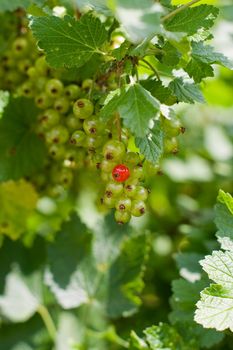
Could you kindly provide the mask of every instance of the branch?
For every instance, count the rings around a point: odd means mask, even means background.
[[[190,1],[190,2],[179,7],[175,10],[171,12],[162,18],[162,21],[166,21],[180,12],[196,3],[202,0],[194,0]]]

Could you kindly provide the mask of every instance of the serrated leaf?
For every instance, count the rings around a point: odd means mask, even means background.
[[[0,219],[0,234],[4,234],[8,235],[11,239],[15,239],[19,238],[22,233],[24,233],[27,227],[27,221],[34,209],[35,209],[38,197],[36,192],[32,185],[24,180],[17,181],[19,182],[10,181],[0,184],[0,200],[1,204]],[[24,194],[27,193],[27,196]],[[11,199],[14,198],[14,200]]]
[[[213,47],[209,45],[204,45],[204,43],[202,42],[192,42],[192,51],[191,56],[196,60],[206,64],[213,64],[215,63],[226,67],[232,70],[233,66],[233,65],[228,58],[223,55],[223,54],[215,52]]]
[[[182,55],[181,54],[168,40],[165,45],[162,48],[163,54],[162,52],[161,62],[166,65],[175,67],[179,62]]]
[[[181,78],[175,78],[169,85],[169,87],[174,95],[176,96],[179,102],[184,102],[192,104],[196,101],[196,102],[203,103],[205,102],[204,98],[199,87],[194,84],[185,83]]]
[[[128,35],[130,41],[137,43],[144,40],[145,38],[154,34],[155,35],[161,33],[161,22],[160,18],[162,13],[162,8],[159,4],[155,4],[152,0],[144,0],[143,2],[139,0],[116,0],[114,3],[114,7],[113,9],[118,20],[122,24],[126,31]]]
[[[195,34],[200,28],[208,29],[213,26],[215,20],[218,15],[219,11],[216,7],[209,5],[201,5],[195,7],[187,8],[181,11],[167,20],[165,21],[164,25],[166,30],[173,32],[183,32],[189,35]]]
[[[38,43],[41,48],[45,50],[48,63],[55,68],[62,67],[80,67],[89,60],[95,54],[102,54],[100,49],[107,39],[107,32],[104,26],[99,19],[88,13],[83,15],[79,21],[77,21],[73,18],[69,16],[65,16],[64,19],[54,16],[40,17],[34,18],[31,26],[34,36],[38,39]]]
[[[213,77],[214,75],[214,71],[211,65],[198,61],[194,60],[196,59],[191,59],[188,64],[185,68],[185,70],[189,75],[196,83],[200,83],[202,80],[203,79],[207,77]]]
[[[195,313],[195,321],[202,325],[206,328],[214,328],[220,331],[225,330],[229,328],[233,332],[233,297],[232,290],[224,288],[222,285],[212,284],[211,286],[205,289],[201,293],[201,300],[197,304],[197,309]]]
[[[7,276],[6,281],[4,296],[0,296],[0,314],[9,320],[13,322],[24,322],[30,318],[36,311],[39,305],[39,303],[26,284],[23,280],[22,275],[17,271],[13,271]]]
[[[117,112],[119,104],[120,104],[122,99],[126,92],[127,91],[123,88],[119,89],[117,89],[110,92],[105,99],[104,104],[99,114],[100,118],[106,119],[106,120],[111,118],[113,115],[113,114]]]
[[[162,103],[165,103],[172,94],[171,90],[167,87],[165,87],[162,83],[162,81],[154,80],[144,80],[140,82],[143,87],[149,91],[150,91],[151,94]]]
[[[120,254],[113,263],[109,271],[108,293],[107,312],[110,318],[116,318],[122,315],[125,317],[132,315],[137,309],[141,302],[138,295],[142,291],[143,285],[143,281],[142,281],[144,265],[147,254],[147,235],[139,235],[141,236],[133,237],[125,241]]]
[[[169,317],[171,321],[181,333],[187,342],[191,340],[199,346],[209,348],[214,345],[218,343],[223,339],[224,335],[215,331],[211,329],[205,329],[201,326],[195,323],[194,319],[195,305],[198,300],[201,290],[207,286],[209,282],[205,279],[202,279],[193,283],[183,279],[179,279],[172,282],[172,287],[173,293],[171,301],[171,305],[173,310],[170,314]]]
[[[32,127],[36,120],[38,112],[38,109],[35,107],[34,102],[26,98],[16,98],[18,99],[11,98],[8,104],[4,110],[2,118],[0,120],[0,181],[4,181],[12,179],[15,180],[24,176],[28,176],[37,170],[43,168],[46,151],[45,150],[45,146],[33,131]]]
[[[160,122],[156,121],[154,126],[153,128],[147,136],[143,138],[138,138],[138,136],[135,140],[136,145],[140,150],[140,152],[144,155],[147,160],[154,164],[158,163],[159,160],[163,152],[163,130],[162,130]]]
[[[125,93],[120,100],[118,107],[118,110],[122,119],[123,119],[125,126],[129,128],[135,136],[140,137],[144,137],[148,133],[149,127],[149,121],[156,116],[159,110],[159,102],[145,89],[139,84],[135,83],[137,84],[130,85]]]
[[[223,192],[225,191],[220,191],[219,194],[218,198],[218,202],[215,207],[215,223],[218,229],[217,236],[219,238],[227,238],[233,241],[233,222],[232,201],[232,197],[230,194]]]
[[[151,350],[188,350],[191,348],[190,347],[187,343],[186,346],[182,338],[175,328],[169,325],[164,323],[161,323],[157,326],[153,326],[146,329],[143,332],[145,335],[146,340],[149,345]]]

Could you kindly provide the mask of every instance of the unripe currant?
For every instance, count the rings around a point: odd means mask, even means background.
[[[54,103],[54,109],[58,111],[59,113],[63,114],[67,113],[70,107],[70,103],[68,99],[65,97],[61,97],[57,99],[56,99]]]
[[[134,216],[138,217],[142,216],[145,212],[146,210],[146,206],[144,202],[145,201],[139,200],[133,200],[132,203],[131,210],[131,214]]]
[[[63,126],[62,125],[58,125],[54,127],[49,131],[47,132],[46,136],[46,140],[48,144],[53,144],[51,143],[58,144],[62,144],[66,143],[69,138],[69,134],[67,129]]]
[[[110,140],[104,145],[103,150],[103,154],[106,160],[111,160],[115,161],[120,160],[124,157],[125,153],[125,147],[123,143],[119,141],[115,140]]]
[[[62,82],[60,80],[56,79],[51,79],[47,81],[45,88],[46,93],[51,97],[56,98],[60,96],[62,92],[64,87]]]
[[[116,210],[114,214],[115,219],[117,223],[122,225],[128,223],[130,221],[131,217],[130,213],[126,211],[122,212],[123,211]]]
[[[86,136],[84,132],[80,130],[76,130],[72,135],[70,139],[70,144],[71,144],[77,147],[81,147],[85,145],[84,144]]]
[[[71,100],[76,100],[81,94],[81,90],[79,86],[74,84],[69,84],[71,85],[66,86],[64,90],[64,95]]]
[[[94,107],[91,101],[83,98],[76,101],[73,106],[73,112],[75,116],[81,119],[85,119],[89,117],[93,114],[94,108]]]
[[[130,211],[131,207],[131,199],[127,197],[123,197],[119,199],[116,202],[115,206],[116,210],[121,211]]]

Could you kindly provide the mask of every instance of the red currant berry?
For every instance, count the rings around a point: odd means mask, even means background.
[[[123,164],[118,164],[120,165],[116,165],[112,171],[112,175],[114,180],[118,182],[122,182],[126,181],[129,177],[130,175],[130,171],[128,167]]]

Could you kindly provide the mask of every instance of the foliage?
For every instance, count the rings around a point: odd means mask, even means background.
[[[231,20],[232,7],[212,1],[92,0],[88,1],[46,0],[19,0],[11,2],[2,0],[0,6],[0,204],[0,342],[2,350],[115,350],[120,349],[143,350],[172,350],[231,349],[232,323],[233,200],[231,190],[233,124],[225,107],[232,106],[232,62],[222,53],[215,40],[216,26]],[[218,191],[218,200],[213,214],[212,208]],[[213,235],[213,218],[218,231]],[[219,107],[207,107],[206,102],[214,105]]]

